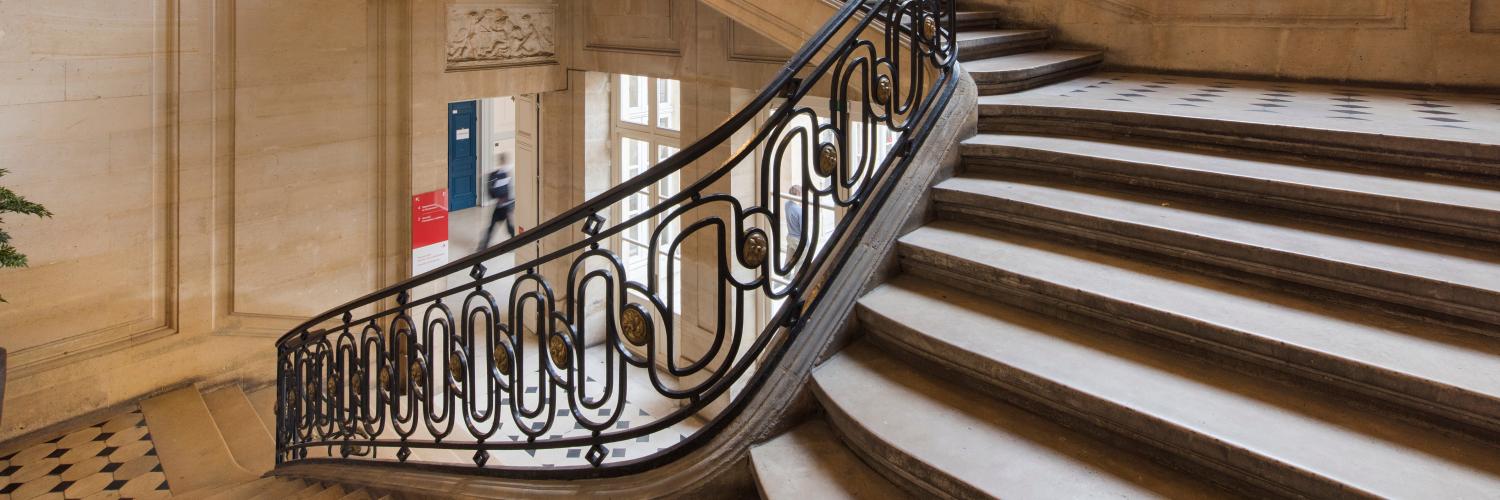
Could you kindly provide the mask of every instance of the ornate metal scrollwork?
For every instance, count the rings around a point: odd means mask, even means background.
[[[628,305],[621,314],[621,328],[624,336],[629,343],[636,346],[641,346],[645,345],[648,339],[648,321],[644,313],[638,306]]]
[[[819,147],[817,167],[816,171],[820,176],[827,177],[833,177],[839,164],[839,156],[837,147],[832,142],[825,142]]]
[[[561,336],[552,336],[548,342],[548,351],[554,365],[560,368],[567,368],[570,358],[567,344]]]
[[[306,460],[387,461],[427,460],[413,450],[466,451],[456,463],[422,465],[506,476],[580,479],[626,463],[631,470],[663,462],[703,443],[762,387],[819,303],[818,294],[840,269],[914,155],[894,146],[919,147],[957,83],[955,2],[951,0],[877,0],[847,3],[746,109],[680,153],[561,215],[498,246],[360,298],[302,324],[278,341],[277,463]],[[708,151],[736,151],[697,179],[684,179],[643,204],[640,194],[704,163]],[[548,469],[532,461],[538,450],[565,450],[570,464]],[[639,440],[667,439],[646,456],[621,457],[616,452]]]
[[[461,383],[464,379],[465,373],[461,354],[455,351],[449,354],[447,366],[449,371],[449,375],[454,382]]]
[[[751,232],[748,236],[744,238],[743,249],[746,265],[752,268],[757,268],[764,264],[767,257],[770,251],[769,244],[764,232],[756,230]]]
[[[493,365],[498,372],[503,375],[510,375],[512,367],[511,362],[511,357],[509,352],[504,345],[496,345],[492,351],[492,357]]]

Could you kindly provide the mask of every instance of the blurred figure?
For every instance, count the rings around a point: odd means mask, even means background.
[[[784,211],[787,224],[788,251],[793,252],[801,245],[803,226],[803,214],[801,201],[802,191],[799,185],[794,184],[789,188],[788,193],[793,199],[786,200],[784,204]]]
[[[492,213],[492,218],[477,250],[482,251],[490,246],[491,237],[497,226],[503,221],[509,238],[515,237],[516,232],[512,217],[515,202],[513,181],[509,165],[504,165],[489,174],[487,184],[489,194],[497,202]]]

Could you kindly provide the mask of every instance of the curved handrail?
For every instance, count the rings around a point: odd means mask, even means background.
[[[728,394],[727,408],[702,428],[710,432],[734,414],[745,393],[731,394],[737,382],[753,393],[783,350],[767,348],[794,336],[800,319],[815,306],[817,281],[837,272],[870,217],[889,193],[891,176],[903,172],[954,88],[956,66],[955,11],[952,0],[885,0],[848,3],[801,48],[757,97],[713,132],[652,168],[510,241],[360,298],[304,322],[278,341],[277,461],[313,460],[312,450],[326,448],[327,458],[372,457],[382,449],[397,449],[396,459],[405,463],[415,450],[474,450],[473,462],[485,473],[567,477],[581,470],[593,476],[640,467],[670,453],[613,462],[604,446],[676,429]],[[659,246],[672,256],[695,233],[713,236],[718,259],[719,307],[712,345],[696,360],[678,367],[674,267],[658,261]],[[608,228],[598,215],[683,170],[746,128],[779,99],[784,99],[748,142],[719,167],[669,197]],[[646,424],[613,431],[630,402],[626,396],[629,368],[639,369],[659,397],[688,403]],[[802,228],[807,237],[783,248],[781,177],[788,164],[798,168],[808,191],[797,200],[798,213],[815,215]],[[591,465],[539,468],[486,466],[493,453],[567,449],[574,448]],[[651,230],[644,281],[633,281],[622,257],[600,244],[635,227]],[[491,275],[483,264],[579,226],[586,237]],[[711,189],[755,153],[761,153],[753,204]],[[587,335],[590,315],[604,315],[603,382],[589,376]],[[754,300],[785,302],[749,342],[744,338],[746,293]],[[829,84],[829,124],[803,102],[820,82]],[[562,298],[538,268],[571,257]],[[820,216],[829,204],[844,211],[824,241]],[[570,416],[582,435],[566,436],[552,431],[556,416]],[[605,308],[590,311],[587,297],[596,283],[604,284]],[[504,423],[503,408],[522,434],[493,442]],[[535,349],[536,385],[527,384],[527,350]],[[503,310],[491,288],[512,279]],[[894,143],[875,145],[878,125],[895,133]],[[444,298],[464,294],[458,319]],[[445,286],[449,276],[467,271],[470,279],[457,286]],[[697,212],[713,209],[734,214],[691,219]],[[800,78],[799,72],[821,53],[828,56]],[[414,300],[411,292],[436,286],[441,289]],[[684,438],[668,447],[678,450],[699,440]],[[670,377],[702,377],[686,384]],[[737,293],[730,311],[726,290]],[[877,22],[886,30],[870,39]],[[379,303],[395,299],[396,306],[382,309]]]

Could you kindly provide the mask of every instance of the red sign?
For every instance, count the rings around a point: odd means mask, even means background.
[[[448,210],[449,205],[447,189],[414,195],[412,203],[412,248],[417,249],[448,241],[449,237]]]

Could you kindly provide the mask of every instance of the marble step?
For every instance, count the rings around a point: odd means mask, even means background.
[[[1074,77],[1094,70],[1103,61],[1103,52],[1059,49],[1029,52],[964,62],[961,66],[972,75],[982,96],[1015,92],[1033,88]]]
[[[276,483],[265,489],[258,494],[252,497],[252,500],[278,500],[287,498],[299,491],[305,489],[309,483],[298,479],[277,479]]]
[[[329,484],[323,486],[317,491],[309,495],[298,498],[304,498],[308,500],[337,500],[343,497],[347,494],[342,486],[335,484]]]
[[[273,487],[282,480],[269,477],[264,477],[227,487],[201,490],[180,495],[175,495],[172,497],[184,500],[247,500],[261,493],[265,490]]]
[[[228,445],[231,453],[237,463],[252,474],[262,475],[274,468],[275,448],[271,432],[265,426],[249,398],[239,386],[231,385],[203,394],[204,399],[208,406],[216,426]]]
[[[340,500],[372,500],[372,496],[366,491],[362,489],[358,489],[340,498]]]
[[[1046,46],[1050,38],[1050,32],[1043,30],[1014,30],[988,29],[980,30],[961,31],[957,35],[960,61],[966,62],[1038,50]]]
[[[316,496],[325,490],[324,486],[318,482],[314,481],[309,481],[305,487],[290,494],[287,498],[290,499],[308,499]]]
[[[935,372],[863,340],[848,347],[814,371],[812,387],[833,425],[882,475],[927,498],[1224,498],[1227,493],[1200,481],[1104,443],[999,400],[982,395]]]
[[[216,425],[208,405],[197,388],[190,386],[142,401],[141,407],[158,453],[163,471],[174,495],[254,481],[258,476],[241,467],[235,460],[226,439]]]
[[[1278,370],[1314,384],[1326,384],[1398,405],[1420,418],[1436,416],[1500,436],[1500,340],[1452,331],[1435,325],[1268,290],[1054,242],[944,220],[905,234],[898,244],[904,271],[924,278],[1004,297],[1006,301],[1045,314],[1060,311],[1105,325],[1100,328],[1136,331],[1190,347],[1225,355],[1266,370]]]
[[[964,176],[947,180],[933,188],[939,211],[949,218],[965,218],[1032,228],[1127,248],[1331,290],[1345,294],[1388,302],[1441,315],[1500,325],[1500,254],[1320,225],[1289,216],[1237,209],[1155,194],[1110,190],[1051,181],[990,176]]]
[[[998,28],[1003,18],[1002,13],[997,11],[961,11],[956,13],[956,21],[959,30],[984,29]]]
[[[1000,304],[994,300],[908,276],[886,284],[860,299],[859,323],[885,345],[953,368],[1018,404],[1032,405],[1090,425],[1095,432],[1137,442],[1167,462],[1205,469],[1209,476],[1242,484],[1248,493],[1322,498],[1492,498],[1500,488],[1500,448],[1472,438],[1443,433],[1308,388],[1282,384],[1169,350]],[[903,409],[873,398],[866,402],[876,423],[891,419],[879,417]],[[965,442],[973,442],[972,431],[961,426],[951,428]],[[973,392],[953,389],[960,398],[976,399]],[[864,384],[851,386],[858,392],[873,392]],[[892,359],[893,368],[907,366]],[[892,378],[922,375],[901,373]]]
[[[274,435],[276,428],[276,415],[275,411],[276,397],[276,387],[273,385],[253,391],[247,394],[257,414],[260,418],[264,426]]]
[[[904,492],[869,468],[847,448],[822,420],[813,419],[775,438],[752,448],[750,452],[751,465],[761,497],[766,500],[815,498],[820,499],[898,499],[909,498]]]
[[[1500,242],[1500,188],[1486,184],[1420,175],[1364,170],[1302,160],[1279,160],[1146,143],[992,133],[978,135],[963,142],[965,164],[977,172],[1019,168],[1092,180],[1133,185],[1344,218],[1371,223]]]
[[[1146,108],[1109,109],[1059,97],[1043,98],[1032,96],[1014,99],[1010,96],[982,95],[979,99],[980,131],[987,133],[1019,133],[1116,139],[1125,137],[1175,144],[1199,144],[1222,148],[1245,149],[1290,157],[1312,157],[1327,158],[1339,163],[1390,168],[1400,171],[1476,176],[1492,183],[1500,174],[1500,144],[1495,141],[1479,142],[1440,137],[1398,127],[1368,128],[1337,127],[1329,124],[1330,120],[1277,119],[1226,107],[1221,112],[1169,106]]]

